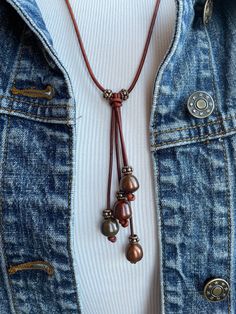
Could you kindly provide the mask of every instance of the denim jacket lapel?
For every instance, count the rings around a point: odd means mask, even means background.
[[[70,78],[68,73],[53,46],[53,41],[44,21],[40,10],[35,0],[6,0],[16,11],[19,14],[26,24],[31,30],[39,39],[50,56],[63,75],[65,80],[65,84],[67,85],[68,95],[69,100],[66,100],[69,109],[68,118],[70,122],[74,124],[76,120],[75,115],[75,102],[74,95]]]
[[[34,29],[34,31],[38,33],[38,34],[45,42],[48,46],[53,46],[53,42],[49,32],[45,24],[39,8],[35,0],[5,0],[10,4],[11,4],[22,17],[29,26]]]

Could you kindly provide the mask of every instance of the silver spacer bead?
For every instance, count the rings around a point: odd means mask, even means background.
[[[123,100],[127,100],[129,98],[129,94],[127,90],[126,89],[122,89],[120,92],[121,96]]]
[[[122,199],[126,199],[126,196],[124,192],[122,191],[117,191],[116,193],[116,197],[118,200]]]
[[[104,89],[103,96],[105,99],[110,99],[111,98],[113,93],[111,89],[106,89],[105,91]]]
[[[103,212],[103,216],[104,218],[108,218],[112,217],[112,210],[110,209],[104,209]]]
[[[132,243],[138,243],[140,240],[136,234],[132,235],[134,236],[130,235],[129,238],[129,242]]]
[[[125,174],[130,174],[134,171],[133,170],[132,166],[123,166],[122,169],[122,173]]]

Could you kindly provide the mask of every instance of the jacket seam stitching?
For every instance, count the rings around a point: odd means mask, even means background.
[[[9,112],[13,112],[20,113],[25,116],[28,116],[38,118],[42,120],[49,121],[49,120],[53,120],[64,121],[62,120],[69,122],[74,121],[69,119],[68,120],[68,116],[62,117],[61,118],[57,117],[58,118],[51,116],[53,117],[45,118],[47,117],[43,117],[39,115],[35,115],[18,110],[5,108],[0,108],[0,112],[1,110],[1,109]]]
[[[161,185],[160,168],[160,158],[158,158],[158,169],[159,176],[158,174],[159,188],[159,203],[160,209],[159,207],[160,212],[161,222],[160,226],[161,228],[160,232],[161,236],[162,250],[162,263],[161,261],[162,268],[160,271],[162,272],[163,286],[163,292],[164,298],[163,302],[164,312],[166,309],[166,302],[167,298],[166,291],[166,276],[164,271],[165,263],[164,255],[165,251],[164,231],[163,214],[163,209],[161,195],[161,188],[160,190]]]
[[[80,314],[80,309],[77,292],[77,286],[75,278],[74,267],[72,261],[72,254],[70,245],[71,241],[70,225],[72,206],[71,208],[72,202],[71,204],[71,199],[72,193],[71,195],[72,184],[73,168],[72,170],[73,164],[72,160],[73,154],[72,155],[73,143],[73,130],[70,126],[69,129],[69,154],[70,170],[68,184],[68,191],[69,189],[68,196],[68,205],[69,211],[67,228],[68,240],[67,242],[68,248],[69,262],[70,268],[72,275],[73,286],[75,290],[75,294],[74,292],[75,297],[75,301],[77,308],[79,311]]]
[[[8,116],[7,123],[7,129],[3,152],[4,152],[2,165],[2,169],[1,188],[0,206],[1,210],[1,225],[2,225],[3,213],[3,179],[4,177],[3,172],[5,168],[6,163],[6,159],[8,146],[8,141],[10,125],[10,116]],[[7,271],[7,276],[9,284],[10,293],[11,295],[11,299],[13,307],[15,313],[13,314],[18,314],[18,310],[17,312],[16,307],[15,297],[13,296],[12,289],[12,283],[8,273]],[[3,247],[2,250],[6,265],[8,264],[7,257],[6,258],[5,244],[2,226],[1,227],[2,231],[1,232],[2,240],[3,244],[2,242]],[[8,297],[10,297],[9,294]]]
[[[216,116],[220,117],[219,111],[218,110],[218,106],[217,106],[219,102],[218,103],[216,88],[216,84],[214,75],[213,58],[212,48],[210,39],[208,31],[206,27],[206,25],[204,25],[204,33],[205,33],[208,50],[209,70],[210,68],[211,74],[211,79],[212,87],[214,92],[215,98],[217,102],[217,105],[215,105]]]
[[[25,101],[14,97],[4,96],[6,95],[0,95],[0,98],[4,98],[14,101],[25,104],[27,104],[37,107],[54,108],[71,108],[74,106],[63,104],[48,105],[46,104],[47,105],[42,104],[38,104],[34,102]]]
[[[225,172],[227,187],[226,193],[227,205],[227,210],[228,230],[228,268],[227,266],[228,274],[228,279],[230,286],[231,284],[231,279],[230,281],[231,275],[230,277],[231,271],[231,212],[230,195],[231,197],[230,191],[230,187],[229,182],[230,182],[229,178],[228,167],[228,160],[226,150],[225,142],[222,143],[224,154],[225,168]],[[230,291],[229,289],[228,302],[228,314],[232,313],[231,312],[231,296]]]
[[[223,118],[219,118],[218,120],[212,121],[208,123],[204,124],[200,124],[193,126],[187,127],[183,127],[163,130],[164,131],[155,131],[157,130],[151,131],[153,134],[157,134],[174,133],[176,131],[188,130],[189,129],[200,128],[206,126],[212,125],[213,124],[217,124],[224,121],[228,120],[232,120],[236,117],[236,113],[235,115],[229,115]]]
[[[152,144],[151,147],[160,147],[164,145],[165,144],[172,144],[180,142],[195,140],[200,139],[207,139],[212,137],[210,136],[219,135],[226,135],[231,131],[236,130],[236,126],[235,128],[228,129],[228,131],[227,132],[223,131],[218,132],[216,133],[212,133],[202,137],[197,137],[187,138],[175,141],[163,142],[160,144]]]

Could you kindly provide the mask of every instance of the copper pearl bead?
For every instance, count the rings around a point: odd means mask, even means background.
[[[131,234],[129,237],[129,242],[126,253],[126,257],[131,263],[135,263],[141,260],[143,256],[143,252],[142,248],[140,244],[138,244],[139,240],[137,234]]]
[[[120,181],[120,189],[126,193],[131,193],[136,191],[139,187],[139,183],[137,179],[134,175],[131,174],[127,174],[123,176]]]
[[[129,243],[128,246],[126,253],[126,258],[132,263],[136,263],[142,259],[143,255],[143,251],[141,245],[137,243]]]
[[[122,225],[123,226],[125,227],[128,226],[127,222],[126,222],[132,215],[132,210],[129,202],[125,199],[120,199],[116,201],[113,207],[114,217],[117,218]]]

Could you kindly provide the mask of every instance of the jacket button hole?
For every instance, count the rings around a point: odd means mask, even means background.
[[[49,276],[50,274],[50,276],[54,274],[54,268],[49,262],[45,261],[32,261],[24,263],[9,266],[8,271],[9,275],[14,274],[18,271],[27,270],[32,270],[36,269],[46,271]]]
[[[53,86],[49,84],[49,85],[46,86],[45,89],[37,89],[34,87],[29,88],[19,89],[14,86],[10,90],[13,95],[17,95],[29,97],[38,98],[45,98],[49,100],[53,98],[55,95],[55,90]]]

